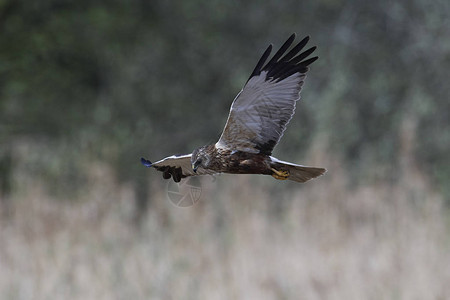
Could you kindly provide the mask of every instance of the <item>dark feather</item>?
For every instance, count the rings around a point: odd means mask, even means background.
[[[307,57],[312,53],[314,52],[317,47],[315,46],[308,49],[297,56],[290,61],[291,64],[296,64],[300,63],[303,59]]]
[[[294,32],[286,41],[269,61],[268,63],[264,65],[272,50],[272,44],[267,48],[258,62],[249,79],[254,76],[258,76],[262,71],[267,71],[267,80],[271,80],[280,81],[296,73],[300,73],[305,74],[308,70],[308,66],[318,58],[316,57],[304,60],[316,50],[315,46],[308,49],[300,53],[299,52],[305,47],[309,40],[309,36],[304,38],[292,48],[289,52],[285,53],[292,44],[296,37]]]
[[[271,140],[263,144],[258,144],[256,145],[256,149],[260,151],[258,152],[265,155],[270,155],[277,142],[276,140]]]
[[[141,162],[144,166],[149,167],[153,166],[152,165],[151,161],[150,161],[146,159],[141,157]]]
[[[271,52],[272,48],[272,44],[270,44],[263,54],[250,76],[249,79],[253,77],[254,76],[258,76],[261,72],[261,70],[264,64]]]
[[[272,58],[267,64],[264,68],[264,70],[269,69],[274,65],[276,64],[278,60],[291,45],[293,42],[295,38],[295,33],[293,33],[288,39],[280,48]]]
[[[283,57],[283,61],[288,61],[293,57],[306,45],[310,38],[311,37],[307,36],[303,39]]]

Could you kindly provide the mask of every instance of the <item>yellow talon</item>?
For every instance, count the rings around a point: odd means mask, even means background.
[[[270,169],[274,172],[270,175],[272,176],[276,179],[280,180],[284,180],[288,179],[289,175],[290,175],[289,171],[280,171],[273,168]]]

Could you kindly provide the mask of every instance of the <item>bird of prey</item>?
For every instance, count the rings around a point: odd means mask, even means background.
[[[179,182],[184,177],[220,173],[243,174],[257,174],[270,175],[279,180],[292,180],[298,182],[305,182],[326,173],[326,169],[322,168],[304,166],[282,161],[270,155],[281,138],[295,111],[296,103],[300,98],[300,93],[309,65],[319,57],[308,58],[317,47],[312,47],[302,52],[310,37],[306,37],[288,51],[296,37],[294,32],[266,64],[273,45],[269,45],[258,62],[245,85],[233,101],[225,127],[217,143],[203,146],[194,150],[191,154],[170,156],[154,163],[142,157],[140,162],[147,167],[152,167],[161,172],[165,180],[172,177],[175,182]]]

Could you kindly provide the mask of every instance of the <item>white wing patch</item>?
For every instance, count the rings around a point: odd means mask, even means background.
[[[306,167],[303,165],[301,165],[288,162],[280,160],[274,157],[270,156],[271,161],[275,163],[279,163],[284,164],[291,166],[298,167],[296,166],[301,167]]]
[[[182,174],[185,177],[190,176],[194,176],[210,174],[214,174],[215,172],[201,168],[201,166],[195,173],[192,169],[191,162],[191,153],[186,155],[173,155],[165,158],[150,165],[150,166],[155,168],[160,171],[164,170],[165,167],[172,168],[181,168]]]

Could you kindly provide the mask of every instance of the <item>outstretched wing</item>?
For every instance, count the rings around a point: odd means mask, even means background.
[[[163,159],[154,163],[152,163],[148,160],[144,158],[141,158],[141,162],[144,166],[149,167],[153,167],[157,170],[163,172],[163,179],[170,179],[172,176],[175,182],[179,182],[183,178],[190,176],[204,175],[209,174],[214,174],[214,172],[210,170],[206,170],[202,168],[197,169],[197,173],[193,171],[191,165],[191,154],[186,155],[174,155]]]
[[[302,40],[286,54],[285,53],[296,37],[293,33],[267,64],[265,63],[272,49],[272,44],[268,47],[257,64],[245,86],[233,101],[225,128],[219,140],[216,144],[216,148],[222,148],[269,155],[282,136],[288,123],[294,114],[296,102],[300,99],[300,93],[309,65],[319,57],[306,58],[317,48],[313,47],[299,54],[310,38],[306,37]]]

